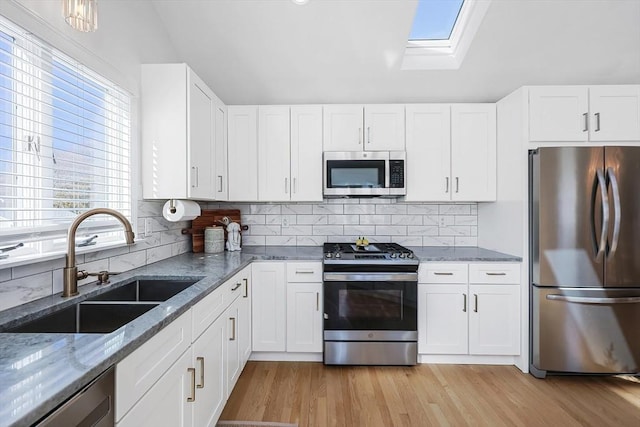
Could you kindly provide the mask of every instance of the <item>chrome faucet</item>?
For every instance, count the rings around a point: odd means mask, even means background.
[[[88,277],[89,273],[82,271],[78,272],[75,255],[75,235],[80,224],[89,217],[98,214],[105,214],[113,216],[121,222],[125,229],[125,233],[126,243],[130,245],[134,243],[134,234],[131,224],[124,215],[112,209],[106,208],[95,208],[80,214],[73,222],[70,226],[68,232],[68,248],[66,256],[66,265],[63,271],[63,292],[62,297],[69,297],[78,295],[77,284],[78,280]]]

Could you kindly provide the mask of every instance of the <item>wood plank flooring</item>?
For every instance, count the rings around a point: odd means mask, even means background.
[[[512,366],[445,365],[426,364],[410,367],[327,367],[320,363],[286,362],[248,362],[221,416],[220,420],[235,420],[297,422],[300,427],[311,426],[454,426],[465,425],[516,426],[640,426],[640,379],[636,377],[591,377],[559,376],[538,380]]]

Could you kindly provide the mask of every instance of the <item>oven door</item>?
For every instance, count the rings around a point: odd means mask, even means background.
[[[380,196],[389,195],[389,152],[325,152],[324,157],[324,195],[329,197],[352,196]]]
[[[334,339],[332,331],[417,331],[417,273],[324,273],[324,321],[325,339]]]

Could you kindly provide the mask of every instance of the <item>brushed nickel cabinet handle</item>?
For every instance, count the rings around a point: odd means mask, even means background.
[[[218,192],[220,192],[220,194],[223,190],[223,176],[219,175],[218,174],[219,184],[219,188]]]
[[[451,276],[454,274],[451,272],[435,272],[432,274],[436,275],[441,276]]]
[[[316,292],[316,311],[319,311],[319,292]]]
[[[478,313],[478,295],[476,294],[474,294],[474,312]]]
[[[595,132],[601,131],[600,130],[600,113],[598,112],[599,113],[595,113],[596,123],[596,127]]]
[[[296,269],[295,272],[297,274],[313,274],[314,272],[314,270],[312,269]]]
[[[191,375],[191,396],[187,398],[187,402],[194,402],[195,400],[195,382],[196,372],[195,368],[187,368],[187,370]]]
[[[293,188],[293,193],[297,193],[296,184],[296,179],[295,176],[292,180]]]
[[[465,294],[463,294],[463,312],[467,312],[467,295]]]
[[[192,166],[191,169],[191,178],[192,178],[191,182],[191,186],[192,188],[196,188],[197,186],[196,179],[197,181],[197,168],[194,166]]]
[[[284,178],[285,190],[285,194],[288,194],[289,189],[288,188],[288,178],[286,177]]]
[[[370,135],[370,127],[367,127],[367,143],[369,144],[371,143],[370,138],[371,140]]]
[[[504,276],[507,274],[504,272],[485,272],[486,275],[491,276]]]
[[[196,357],[196,359],[200,364],[201,373],[200,374],[200,384],[195,385],[198,388],[204,388],[204,381],[205,372],[204,374],[205,366],[205,361],[204,357]]]
[[[241,279],[244,281],[245,287],[245,291],[243,297],[244,298],[248,298],[248,279],[246,278]]]
[[[587,132],[588,130],[588,113],[584,112],[586,113],[583,113],[584,123],[583,132]]]
[[[448,193],[449,191],[449,177],[445,177],[446,182],[445,183],[445,193]]]
[[[236,285],[230,290],[235,291],[241,286],[243,285],[240,283],[236,283]]]
[[[459,177],[457,177],[455,178],[456,184],[456,188],[455,192],[458,193],[459,191]]]
[[[232,321],[232,334],[229,340],[231,341],[235,341],[236,339],[236,319],[233,317],[228,318]]]

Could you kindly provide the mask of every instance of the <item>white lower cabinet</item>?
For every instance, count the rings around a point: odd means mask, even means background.
[[[154,426],[163,425],[192,427],[215,426],[227,400],[246,362],[244,355],[248,350],[240,347],[250,341],[250,320],[246,308],[251,298],[249,282],[252,267],[246,267],[124,359],[116,365],[116,394],[115,409],[117,426]],[[211,319],[207,325],[202,318]],[[205,316],[209,313],[217,313],[212,316]]]
[[[252,289],[254,296],[252,302],[253,346],[254,358],[260,358],[259,353],[322,353],[323,310],[322,305],[322,262],[263,262],[253,264]]]
[[[418,350],[420,354],[461,355],[518,355],[520,351],[520,264],[490,264],[423,263],[420,267],[418,297],[418,329],[419,333]]]
[[[321,298],[322,294],[322,282],[318,283],[287,283],[287,341],[286,348],[287,352],[322,352],[323,311]]]

